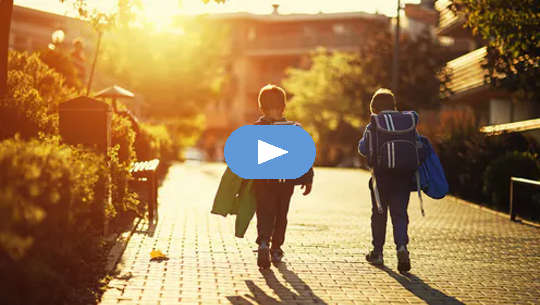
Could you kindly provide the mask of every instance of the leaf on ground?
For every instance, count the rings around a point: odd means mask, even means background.
[[[152,250],[150,253],[151,258],[150,261],[162,261],[170,259],[164,254],[164,253],[159,250]]]

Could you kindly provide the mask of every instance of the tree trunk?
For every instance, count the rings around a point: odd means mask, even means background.
[[[11,17],[13,9],[13,0],[0,0],[0,97],[6,96],[7,92],[7,68],[8,60],[9,38],[11,21]]]

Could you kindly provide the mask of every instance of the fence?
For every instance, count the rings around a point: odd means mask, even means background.
[[[514,183],[517,183],[528,184],[536,186],[540,186],[540,181],[537,181],[523,178],[515,177],[511,177],[510,180],[510,211],[510,218],[513,222],[514,221],[516,220],[517,212],[517,204],[513,201],[514,195]]]

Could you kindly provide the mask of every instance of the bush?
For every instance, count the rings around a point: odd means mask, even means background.
[[[137,151],[137,155],[140,160],[148,160],[158,158],[162,161],[165,162],[176,159],[176,151],[173,145],[173,141],[169,132],[166,126],[162,124],[160,125],[155,125],[144,123],[140,124],[140,131],[144,144],[138,147]]]
[[[125,117],[113,113],[111,125],[111,141],[112,147],[110,157],[110,167],[112,183],[112,200],[116,212],[122,213],[131,210],[136,211],[139,203],[135,193],[129,190],[129,183],[132,178],[129,171],[132,163],[136,161],[135,146],[135,135],[130,120]]]
[[[538,160],[538,155],[527,152],[512,151],[503,155],[491,162],[485,171],[483,180],[484,184],[483,190],[484,194],[490,198],[491,204],[498,209],[508,211],[509,203],[509,181],[511,176],[536,180],[540,178],[540,163]],[[523,196],[524,192],[520,191],[515,194],[531,203],[533,194],[529,192],[528,196]]]
[[[479,125],[476,121],[470,108],[448,110],[441,112],[438,125],[434,126],[431,131],[431,139],[443,166],[450,186],[450,192],[465,199],[480,202],[489,202],[492,198],[480,191],[484,186],[484,173],[490,162],[510,151],[535,151],[535,144],[520,134],[513,134],[494,136],[487,136],[479,132]]]
[[[88,303],[93,296],[88,289],[88,285],[96,285],[103,275],[98,271],[102,269],[104,251],[99,232],[103,224],[102,217],[105,203],[99,191],[103,190],[105,167],[104,159],[96,154],[57,143],[59,139],[35,140],[25,141],[15,138],[0,142],[0,263],[4,279],[1,284],[3,301],[7,304],[63,304]]]
[[[65,86],[64,78],[46,65],[40,60],[38,54],[32,54],[10,51],[9,55],[8,78],[8,93],[6,98],[0,100],[0,121],[2,121],[2,128],[0,128],[0,139],[5,139],[18,133],[24,138],[36,137],[39,132],[54,134],[58,133],[58,121],[57,108],[59,103],[73,97],[75,92]]]

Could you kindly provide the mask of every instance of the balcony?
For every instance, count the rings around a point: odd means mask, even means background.
[[[485,60],[487,54],[486,47],[482,47],[448,62],[447,62],[446,67],[450,73],[450,79],[448,85],[449,89],[456,95],[463,94],[475,89],[485,86],[485,78],[487,71],[482,66]]]
[[[470,35],[468,32],[463,30],[463,25],[465,22],[465,18],[461,14],[457,14],[452,11],[450,7],[452,2],[449,0],[439,0],[435,2],[435,7],[438,12],[439,10],[439,22],[437,32],[438,35],[453,36],[453,37],[457,36]]]

